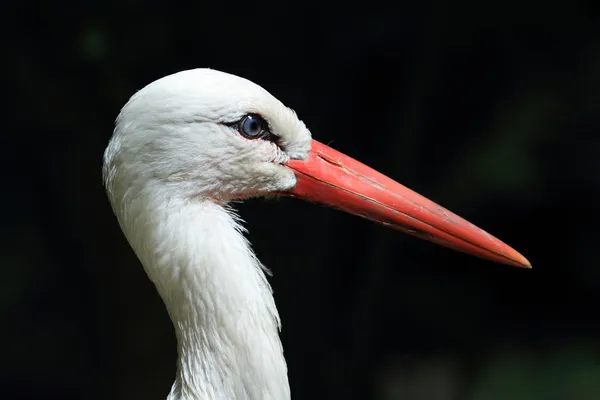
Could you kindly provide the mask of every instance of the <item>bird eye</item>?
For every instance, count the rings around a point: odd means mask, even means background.
[[[241,134],[251,139],[263,138],[269,134],[267,125],[263,118],[254,114],[250,114],[245,116],[240,120],[238,128]]]

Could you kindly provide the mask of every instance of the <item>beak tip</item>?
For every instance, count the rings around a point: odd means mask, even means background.
[[[515,257],[514,261],[515,263],[514,265],[521,268],[526,269],[532,269],[532,266],[530,262],[523,256],[519,254],[518,253],[518,257]]]

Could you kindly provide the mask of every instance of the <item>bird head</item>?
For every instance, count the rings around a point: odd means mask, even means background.
[[[155,81],[136,93],[124,107],[117,119],[113,138],[105,156],[105,176],[113,175],[112,181],[127,182],[128,187],[134,181],[164,188],[172,195],[223,202],[246,197],[282,191],[292,188],[296,181],[294,172],[283,164],[292,159],[305,159],[310,148],[311,134],[295,113],[262,88],[243,78],[210,69],[195,69],[174,74]]]
[[[258,195],[284,194],[331,206],[448,247],[499,262],[529,268],[529,263],[524,257],[501,241],[440,206],[363,164],[311,138],[311,133],[292,111],[261,87],[243,78],[210,69],[195,69],[177,73],[157,80],[136,93],[123,108],[117,119],[113,136],[105,153],[103,173],[109,196],[114,204],[127,196],[138,196],[148,192],[168,198],[175,197],[192,201],[211,201],[223,203]]]

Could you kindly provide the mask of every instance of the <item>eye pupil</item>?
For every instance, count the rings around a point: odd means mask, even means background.
[[[255,138],[262,137],[266,132],[264,122],[260,116],[250,114],[244,117],[240,122],[239,129],[242,134],[247,137],[251,138]]]

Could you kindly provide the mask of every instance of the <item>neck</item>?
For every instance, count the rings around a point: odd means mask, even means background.
[[[268,400],[272,399],[283,400],[290,398],[286,364],[278,335],[279,319],[270,288],[261,266],[244,237],[234,215],[223,207],[211,202],[187,202],[170,200],[167,207],[163,204],[135,218],[128,238],[166,305],[175,328],[178,345],[177,377],[167,400],[199,399],[208,400]]]

